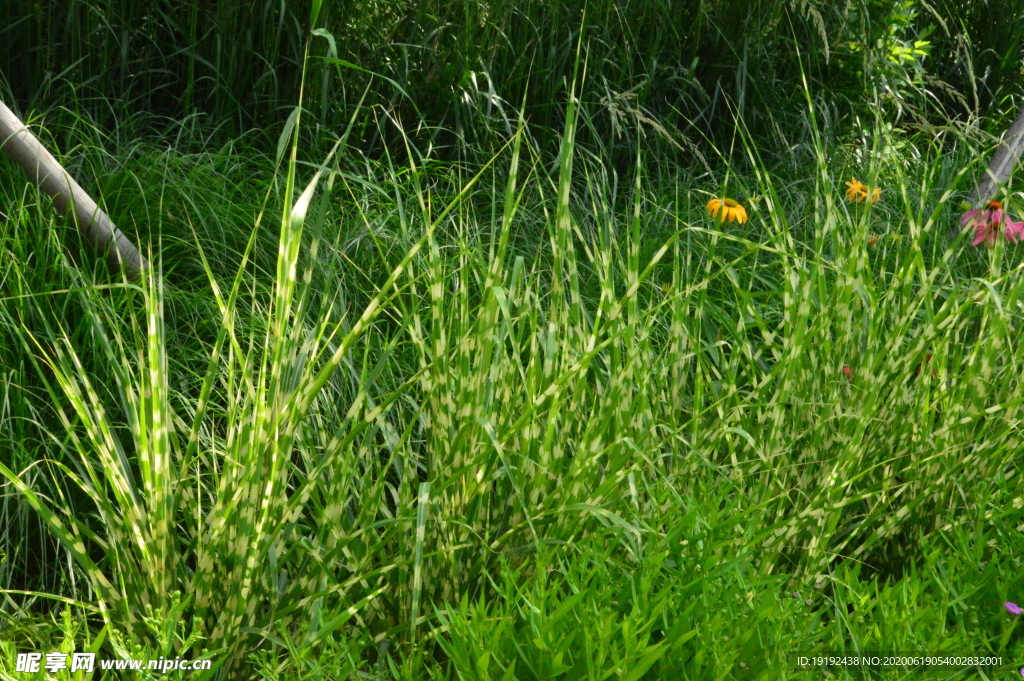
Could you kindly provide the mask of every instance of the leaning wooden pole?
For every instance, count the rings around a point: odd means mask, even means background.
[[[973,191],[970,200],[972,208],[979,208],[994,197],[1000,188],[1009,178],[1016,163],[1024,151],[1024,108],[1023,106],[1015,120],[1002,138],[1002,142],[993,155],[983,176]],[[951,228],[951,235],[956,235],[960,230],[958,225],[954,224]]]
[[[113,223],[91,198],[8,107],[0,101],[0,145],[53,201],[59,212],[64,215],[70,214],[81,234],[100,251],[106,253],[108,262],[116,268],[119,262],[123,263],[126,273],[134,280],[146,266],[146,261],[132,243]]]

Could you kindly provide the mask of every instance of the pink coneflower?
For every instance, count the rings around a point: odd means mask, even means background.
[[[961,228],[971,224],[975,229],[975,237],[972,244],[976,246],[983,244],[990,245],[994,244],[1001,231],[1007,242],[1019,240],[1024,236],[1024,222],[1015,222],[1010,219],[1009,215],[1002,210],[1002,204],[997,201],[990,201],[983,207],[966,212],[961,219]]]

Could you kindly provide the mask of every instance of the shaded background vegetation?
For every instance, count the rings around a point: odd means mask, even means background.
[[[306,35],[311,28],[325,28],[328,34],[312,43],[312,55],[338,58],[363,70],[311,60],[306,105],[321,125],[335,130],[348,121],[373,73],[380,74],[364,105],[384,104],[405,125],[433,138],[435,149],[479,148],[495,131],[506,137],[513,124],[511,108],[525,101],[532,133],[549,147],[557,140],[576,43],[582,29],[589,59],[581,100],[602,112],[592,127],[596,139],[629,153],[634,144],[618,144],[638,130],[670,154],[708,153],[705,137],[727,147],[734,130],[734,107],[757,138],[783,152],[792,146],[803,106],[801,63],[814,91],[831,93],[826,118],[849,123],[875,99],[884,100],[893,124],[939,124],[984,113],[997,127],[1020,89],[1024,17],[1019,0],[676,0],[590,0],[513,2],[509,0],[417,0],[324,2],[316,27],[309,27],[310,1],[186,1],[70,0],[58,3],[12,0],[0,5],[0,70],[20,109],[50,110],[63,105],[90,116],[105,130],[138,111],[176,120],[199,112],[227,138],[253,128],[269,131],[285,120],[296,101]],[[370,155],[382,145],[377,125],[356,130],[356,141]]]

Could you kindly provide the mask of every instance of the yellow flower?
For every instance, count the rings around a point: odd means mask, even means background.
[[[854,177],[852,177],[850,182],[846,182],[847,187],[846,194],[847,200],[853,202],[862,202],[868,199],[868,188]],[[870,203],[874,203],[880,200],[881,196],[881,189],[876,187],[872,192]]]
[[[747,215],[745,210],[740,204],[733,200],[728,198],[722,199],[715,198],[708,202],[707,207],[708,214],[713,217],[717,217],[720,222],[734,222],[745,223],[747,220]]]
[[[857,201],[861,201],[866,198],[867,190],[866,186],[861,183],[854,177],[852,177],[850,182],[845,183],[848,187],[846,194],[847,200],[852,202]]]

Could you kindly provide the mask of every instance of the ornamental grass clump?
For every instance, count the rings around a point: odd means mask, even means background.
[[[329,186],[339,174],[329,166],[347,137],[347,130],[300,193],[297,177],[300,116],[281,133],[279,162],[291,145],[284,181],[276,271],[266,290],[247,295],[269,298],[262,331],[239,321],[248,302],[244,285],[260,219],[227,290],[199,250],[215,307],[214,335],[193,375],[175,366],[165,320],[163,258],[154,258],[137,290],[141,324],[127,332],[123,312],[87,284],[75,288],[95,345],[80,345],[64,319],[49,320],[43,307],[26,308],[42,329],[35,333],[5,306],[0,307],[0,326],[10,330],[42,382],[68,445],[65,450],[79,473],[68,478],[96,507],[88,517],[60,497],[54,499],[0,456],[0,482],[21,494],[88,581],[94,603],[86,607],[108,627],[120,657],[182,657],[199,640],[220,679],[249,678],[247,654],[260,645],[258,633],[305,627],[307,647],[321,644],[357,614],[375,623],[372,602],[395,592],[403,603],[418,603],[421,588],[414,578],[405,580],[394,590],[367,577],[373,561],[406,567],[396,552],[384,556],[384,540],[364,548],[343,577],[327,568],[355,553],[347,542],[380,515],[388,463],[367,453],[366,444],[383,431],[392,449],[401,441],[385,421],[386,409],[405,392],[403,387],[378,399],[362,383],[343,419],[332,409],[345,394],[334,376],[343,372],[362,344],[373,348],[376,317],[392,303],[404,272],[481,176],[470,178],[447,206],[425,218],[419,233],[360,308],[349,307],[340,294],[338,305],[316,317],[311,310],[313,267],[302,265],[304,234],[321,234],[331,194],[320,186],[325,175]],[[424,524],[428,488],[403,483],[402,512]],[[90,352],[100,353],[111,384],[85,370]],[[196,385],[190,402],[179,401],[176,385]],[[174,628],[190,619],[196,623],[185,637]],[[319,620],[320,608],[339,608],[328,621]],[[314,545],[320,564],[301,557]],[[104,401],[109,394],[118,400],[114,409]]]

